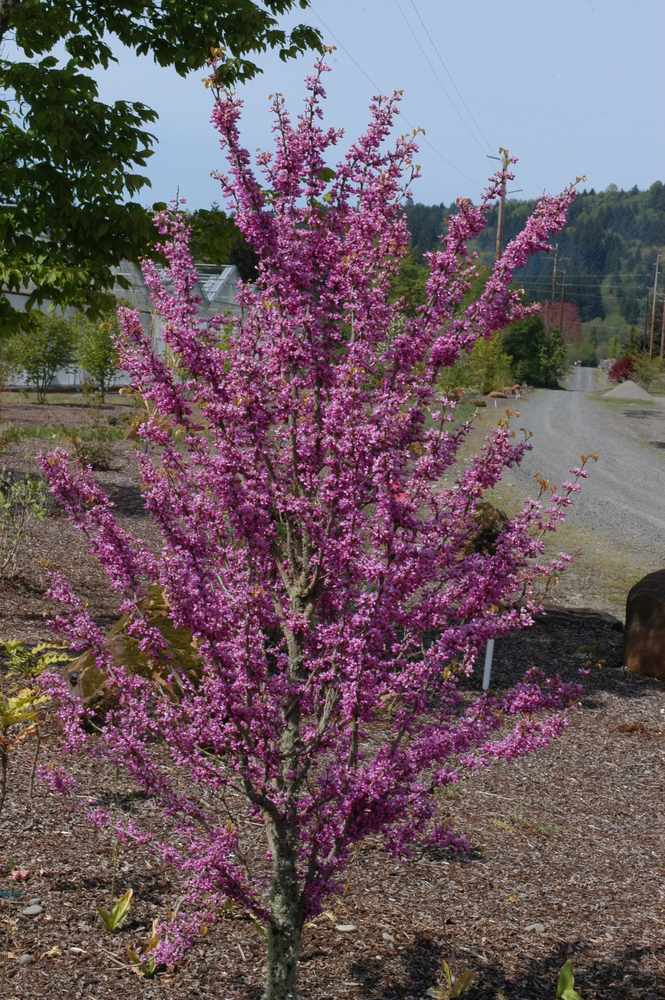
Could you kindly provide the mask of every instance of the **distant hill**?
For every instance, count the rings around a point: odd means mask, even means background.
[[[625,336],[629,324],[643,330],[648,273],[653,287],[654,266],[658,250],[665,249],[665,186],[659,180],[647,191],[620,191],[613,184],[605,192],[583,191],[571,206],[567,227],[556,239],[559,246],[557,299],[560,295],[563,269],[567,269],[565,299],[577,306],[585,323],[597,320],[601,339],[615,333]],[[414,247],[419,254],[435,248],[446,217],[457,210],[455,205],[428,206],[410,203],[405,208]],[[547,301],[552,295],[553,254],[542,254],[532,260],[518,276],[533,300]],[[508,199],[505,206],[504,225],[504,244],[516,235],[535,206],[535,201],[521,201]],[[497,209],[488,214],[488,226],[474,247],[493,261],[496,237]],[[665,273],[659,277],[659,291],[665,292]]]

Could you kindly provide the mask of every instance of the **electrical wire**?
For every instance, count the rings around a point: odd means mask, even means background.
[[[316,10],[310,5],[310,10],[339,47],[374,88],[376,93],[381,92],[381,89],[371,78],[343,44],[326,24]],[[448,165],[463,177],[472,183],[482,191],[485,189],[485,185],[472,178],[453,163],[446,157],[428,140],[423,131],[422,136],[422,141],[427,145]],[[400,108],[400,115],[405,122],[410,128],[415,129],[415,127],[403,113]]]
[[[447,98],[461,121],[484,155],[486,155],[484,150],[478,139],[471,129],[459,110],[453,101],[426,53],[401,6],[399,0],[395,0],[396,5],[415,40],[420,50]]]
[[[432,46],[438,58],[467,112],[490,151],[494,150],[479,126],[464,99],[448,69],[441,56],[439,51],[416,6],[414,0],[410,0],[412,6]]]

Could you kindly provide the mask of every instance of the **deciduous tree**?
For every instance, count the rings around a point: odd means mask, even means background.
[[[476,503],[529,448],[503,420],[451,486],[441,484],[470,428],[450,426],[451,404],[437,391],[441,371],[476,341],[524,314],[520,296],[509,289],[514,270],[548,247],[548,235],[562,227],[574,192],[542,198],[524,230],[505,250],[478,299],[457,315],[476,265],[465,245],[478,234],[505,178],[498,174],[478,208],[463,200],[438,251],[430,255],[426,299],[419,307],[389,294],[410,239],[399,207],[416,172],[413,136],[387,146],[398,98],[373,100],[370,126],[331,172],[326,163],[342,133],[320,125],[323,65],[319,65],[295,125],[280,98],[273,100],[275,151],[259,155],[260,182],[239,139],[240,100],[221,92],[213,116],[230,164],[221,184],[260,259],[257,283],[240,288],[241,316],[201,320],[193,297],[196,275],[188,253],[186,220],[180,212],[158,216],[169,282],[148,262],[144,267],[167,342],[180,363],[179,377],[153,352],[136,312],[122,310],[121,362],[155,413],[139,431],[153,448],[139,460],[147,508],[163,536],[163,550],[158,555],[115,523],[112,505],[88,470],[73,469],[62,450],[42,459],[52,489],[90,540],[133,618],[132,631],[152,657],[168,657],[160,634],[140,610],[149,583],[163,587],[173,625],[189,629],[202,665],[201,681],[174,677],[175,698],[113,661],[102,634],[64,579],[54,579],[52,593],[67,609],[57,623],[77,643],[91,648],[119,703],[90,752],[105,754],[153,797],[175,832],[160,848],[185,877],[183,903],[175,920],[161,931],[158,960],[173,964],[229,900],[245,908],[267,928],[266,999],[295,997],[301,930],[330,894],[339,893],[354,849],[370,834],[381,834],[387,852],[404,857],[418,840],[449,847],[456,836],[436,818],[439,789],[458,780],[459,771],[533,752],[562,730],[575,689],[533,671],[506,694],[462,700],[457,683],[488,638],[529,624],[533,574],[550,574],[552,565],[536,568],[544,533],[555,528],[584,469],[545,503],[529,499],[485,554],[474,551]],[[60,689],[62,717],[74,750],[87,740],[79,725],[81,708]],[[268,855],[268,872],[249,867],[258,824]],[[217,790],[229,811],[222,815],[195,793],[198,787]],[[173,783],[167,757],[190,779],[187,785]],[[149,838],[138,819],[130,821],[126,835]],[[164,422],[180,425],[177,444]]]
[[[173,66],[181,76],[202,66],[214,47],[225,46],[225,59],[216,66],[217,79],[227,83],[251,78],[259,69],[249,56],[276,47],[284,60],[318,44],[318,32],[301,24],[288,35],[279,27],[277,18],[297,6],[305,8],[307,0],[187,0],[178,3],[140,0],[110,4],[101,0],[0,0],[0,43],[11,36],[19,54],[16,58],[3,51],[0,67],[0,325],[9,330],[26,321],[25,313],[13,309],[3,290],[15,291],[30,285],[28,309],[49,299],[59,305],[109,307],[114,267],[124,259],[136,261],[146,252],[153,234],[149,216],[135,198],[148,181],[144,172],[155,137],[145,128],[156,120],[156,113],[141,103],[121,101],[108,105],[100,101],[92,69],[108,67],[114,58],[108,36],[143,55],[151,55],[160,66]],[[65,54],[62,60],[52,54],[57,45]]]
[[[28,329],[17,334],[12,338],[8,346],[8,353],[16,369],[23,374],[27,383],[36,390],[38,403],[45,403],[47,392],[58,370],[67,370],[72,363],[74,352],[74,335],[72,325],[70,321],[58,315],[36,312],[31,316]]]
[[[118,370],[119,360],[116,344],[118,328],[118,320],[115,312],[98,317],[94,320],[82,314],[78,316],[75,325],[75,358],[78,365],[88,376],[99,393],[103,403],[109,387]]]

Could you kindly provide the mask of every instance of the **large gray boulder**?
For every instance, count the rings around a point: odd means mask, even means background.
[[[649,574],[632,587],[628,595],[626,607],[626,620],[622,656],[624,667],[635,673],[665,679],[665,569]]]

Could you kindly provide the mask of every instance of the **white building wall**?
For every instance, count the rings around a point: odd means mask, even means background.
[[[236,287],[240,277],[237,268],[233,265],[218,266],[208,265],[196,265],[199,278],[195,291],[200,300],[199,312],[202,317],[209,317],[221,313],[240,315],[241,310],[236,301]],[[154,311],[149,291],[144,282],[142,272],[136,264],[126,261],[114,270],[116,274],[125,278],[131,286],[127,290],[117,283],[113,290],[118,299],[126,302],[139,311],[143,327],[150,335],[153,348],[157,353],[162,354],[165,346],[161,334],[163,325],[161,318]],[[81,386],[85,381],[85,372],[81,370],[57,371],[51,387],[69,388]],[[4,293],[14,308],[22,310],[35,286],[31,286],[19,293]],[[121,371],[113,382],[115,386],[127,384],[128,376]],[[18,377],[14,387],[21,387],[26,384],[24,379]],[[70,317],[75,311],[68,307],[63,315]],[[41,307],[44,312],[51,303],[47,299]]]

